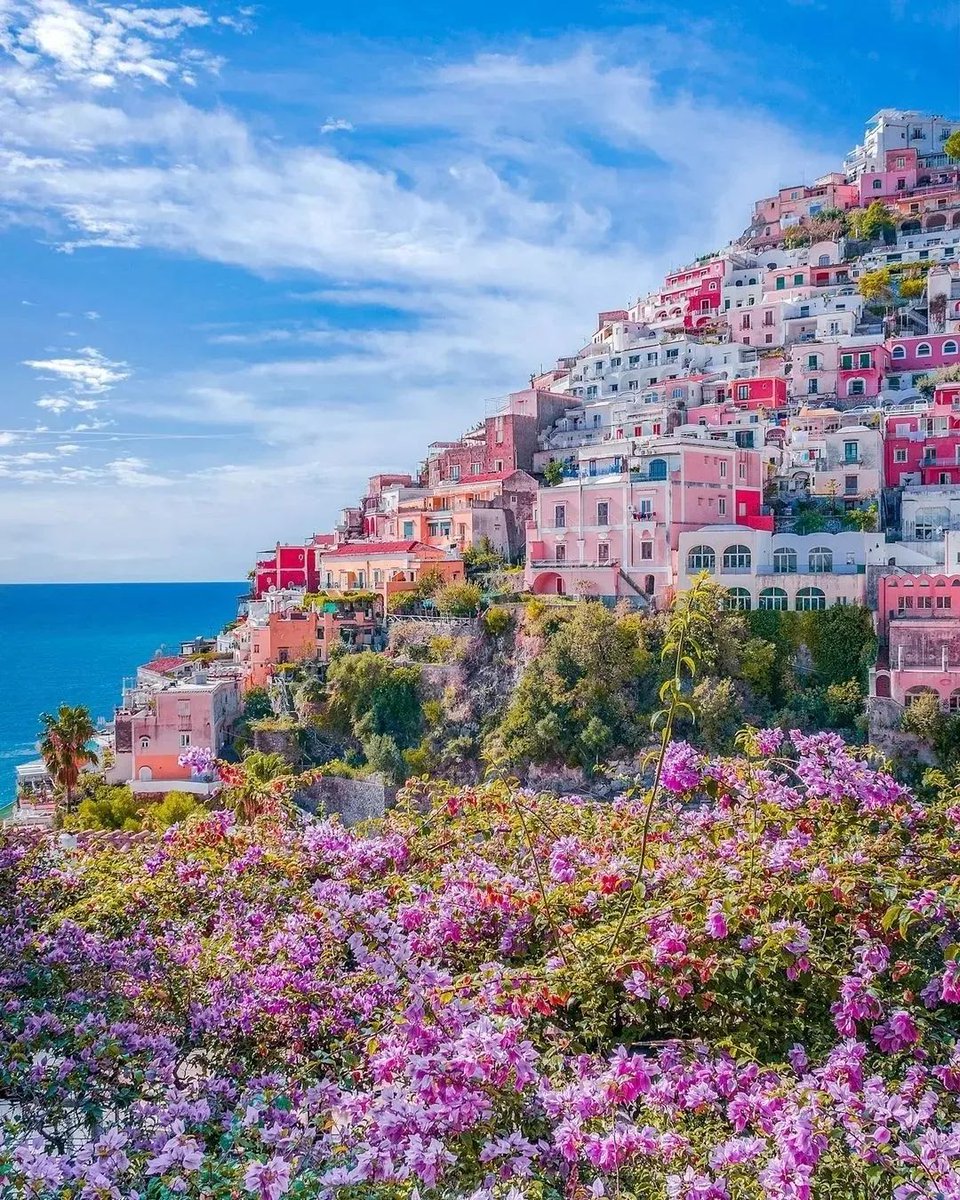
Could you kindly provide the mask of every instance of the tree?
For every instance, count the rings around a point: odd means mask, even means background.
[[[273,715],[272,705],[268,691],[262,687],[254,687],[247,692],[244,703],[243,714],[244,719],[249,720],[263,719]]]
[[[468,547],[463,552],[463,561],[468,577],[496,570],[506,565],[504,558],[495,548],[487,535],[483,535],[476,544]]]
[[[893,298],[892,275],[889,266],[863,273],[858,283],[860,293],[867,301],[887,303]]]
[[[390,735],[401,749],[409,748],[419,740],[422,724],[422,711],[420,693],[420,668],[412,666],[397,666],[383,656],[370,650],[344,657],[329,666],[328,677],[330,693],[327,717],[333,726],[363,742],[375,734]]]
[[[552,458],[544,467],[543,472],[544,480],[548,486],[556,486],[562,482],[564,477],[564,470],[562,462]]]
[[[259,816],[281,806],[296,778],[285,758],[281,754],[250,751],[239,764],[218,763],[218,773],[227,787],[224,797],[227,804],[244,824],[250,824]]]
[[[97,755],[89,746],[96,733],[88,708],[81,706],[72,707],[64,704],[59,707],[56,716],[47,713],[41,714],[42,732],[40,744],[40,752],[57,793],[62,794],[66,813],[71,811],[76,788],[84,766],[98,763]]]
[[[895,230],[895,219],[889,208],[881,200],[875,200],[865,209],[855,209],[849,215],[850,227],[856,237],[865,240],[873,240],[884,236],[887,231]]]
[[[468,582],[451,582],[438,591],[434,598],[437,611],[444,616],[457,617],[475,616],[482,601],[482,592],[476,584]]]
[[[960,130],[955,130],[944,143],[943,148],[948,157],[954,160],[960,160]]]
[[[696,729],[703,744],[710,752],[721,752],[730,749],[735,735],[742,722],[742,708],[733,682],[729,679],[706,678],[697,683],[692,692],[692,702],[696,716]]]

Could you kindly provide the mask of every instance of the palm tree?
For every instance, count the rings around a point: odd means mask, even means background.
[[[239,764],[219,764],[218,771],[220,777],[228,786],[227,802],[242,822],[250,823],[264,813],[281,809],[296,779],[287,760],[281,754],[250,751]]]
[[[84,765],[98,762],[97,755],[88,745],[95,735],[95,729],[88,709],[82,706],[72,707],[64,704],[59,707],[56,716],[46,713],[41,714],[42,734],[39,749],[56,791],[63,794],[66,812],[71,811],[75,791]]]

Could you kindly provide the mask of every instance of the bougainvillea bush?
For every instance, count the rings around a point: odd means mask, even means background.
[[[609,803],[534,795],[500,782],[469,791],[420,782],[384,823],[357,830],[272,816],[244,826],[220,812],[124,847],[104,838],[72,849],[33,835],[0,841],[0,1111],[4,1119],[0,1197],[413,1198],[627,1197],[696,1200],[960,1197],[960,1097],[957,816],[949,796],[926,807],[830,734],[784,739],[772,731],[747,737],[742,757],[705,761],[683,743],[670,747],[647,834],[647,794]]]

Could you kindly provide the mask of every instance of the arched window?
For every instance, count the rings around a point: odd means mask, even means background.
[[[750,594],[746,588],[728,588],[724,601],[724,608],[735,608],[740,612],[750,612],[750,607],[751,603]]]
[[[724,551],[722,558],[722,571],[745,571],[750,569],[752,560],[751,553],[747,546],[740,544],[736,544],[727,547]]]
[[[714,571],[716,562],[716,554],[712,547],[705,545],[697,545],[688,552],[688,571],[693,572],[704,571]]]
[[[916,346],[916,357],[927,357],[931,355],[931,347],[929,343],[921,342]]]
[[[819,256],[818,261],[818,266],[823,267],[828,266],[830,262],[830,256],[825,254]]]
[[[861,396],[865,395],[865,380],[861,378],[856,378],[848,381],[847,390],[848,396]]]
[[[791,548],[782,548],[775,551],[773,557],[773,565],[775,573],[795,573],[798,568],[797,552]]]
[[[149,748],[150,742],[149,738],[144,736],[140,738],[140,750],[148,750]]]
[[[823,611],[826,607],[826,595],[820,588],[809,587],[798,590],[796,598],[796,611]]]
[[[820,546],[814,548],[810,551],[808,560],[810,571],[816,573],[825,573],[832,572],[833,568],[833,551],[826,547]]]
[[[956,355],[958,352],[958,343],[953,340],[948,340],[943,343],[942,352],[945,355]]]
[[[960,713],[960,689],[956,689],[950,693],[948,700],[948,708],[951,713],[955,714]]]
[[[908,689],[904,697],[905,706],[909,707],[918,700],[925,696],[934,696],[939,700],[939,693],[932,687],[925,685],[919,685]]]
[[[761,591],[759,597],[759,609],[762,611],[786,611],[787,607],[787,593],[783,589],[775,587],[769,587]]]
[[[743,611],[750,611],[751,607],[751,596],[748,590],[743,588],[731,588],[727,592],[724,602],[725,607],[729,609]]]
[[[660,459],[653,459],[649,465],[649,476],[650,480],[661,481],[667,479],[667,465],[666,460]]]
[[[906,348],[901,345],[895,345],[892,350],[892,359],[897,360],[901,360],[906,358]]]

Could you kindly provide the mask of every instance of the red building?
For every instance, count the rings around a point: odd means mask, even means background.
[[[889,487],[912,485],[947,485],[960,483],[960,383],[944,384],[937,389],[932,403],[924,411],[890,415],[886,418],[884,434],[884,484]]]
[[[745,410],[763,410],[774,412],[787,406],[787,381],[781,376],[761,376],[756,378],[731,380],[716,390],[716,402],[731,400],[737,408]]]
[[[841,346],[838,363],[837,392],[840,398],[877,397],[882,390],[884,378],[890,367],[889,350],[884,343]]]

